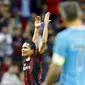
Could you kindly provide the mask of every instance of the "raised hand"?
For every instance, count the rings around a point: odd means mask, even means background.
[[[35,28],[36,28],[40,27],[42,23],[41,20],[40,16],[36,16],[35,19]]]
[[[32,39],[36,46],[37,46],[38,43],[39,31],[41,27],[41,23],[42,25],[40,16],[36,16],[35,19],[34,23],[35,27],[34,34]]]
[[[47,28],[49,22],[52,20],[49,20],[50,14],[52,13],[48,12],[45,14],[44,23]]]

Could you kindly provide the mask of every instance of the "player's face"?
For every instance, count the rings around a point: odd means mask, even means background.
[[[26,57],[30,56],[33,52],[34,51],[30,48],[30,44],[26,43],[24,43],[22,47],[22,56]]]

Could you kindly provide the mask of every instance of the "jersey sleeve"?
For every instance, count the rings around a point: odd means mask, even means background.
[[[42,54],[40,54],[39,49],[36,49],[36,50],[33,56],[36,60],[37,63],[41,63],[42,59]]]
[[[67,52],[68,44],[67,45],[68,41],[67,43],[67,37],[61,34],[60,34],[56,36],[54,42],[53,51],[53,55],[52,59],[53,63],[54,63],[61,66],[63,65],[67,56]]]

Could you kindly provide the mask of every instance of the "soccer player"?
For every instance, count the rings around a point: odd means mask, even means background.
[[[45,85],[52,85],[58,77],[60,73],[59,85],[85,85],[85,26],[83,25],[82,18],[82,13],[79,6],[77,2],[73,1],[68,1],[70,2],[63,2],[59,4],[60,12],[63,18],[64,22],[67,27],[67,29],[66,29],[58,34],[59,35],[56,35],[54,43],[53,51],[52,62],[47,75],[44,83],[42,84]]]
[[[26,57],[25,58],[25,61],[23,66],[24,74],[25,81],[25,85],[40,85],[40,75],[39,77],[40,73],[40,68],[41,60],[41,56],[45,49],[46,44],[48,35],[48,24],[50,20],[49,21],[50,14],[51,13],[47,12],[44,19],[44,29],[42,37],[42,40],[40,45],[38,49],[36,49],[36,46],[38,42],[38,30],[40,29],[42,22],[41,24],[41,20],[40,16],[37,16],[35,19],[35,29],[34,34],[32,40],[28,40],[23,44],[22,49],[22,56]]]

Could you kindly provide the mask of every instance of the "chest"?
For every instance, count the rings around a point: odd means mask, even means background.
[[[25,61],[25,63],[23,65],[23,71],[26,71],[34,73],[34,72],[38,72],[40,69],[41,60],[40,62],[39,59],[40,58],[35,58],[31,59],[29,61]],[[38,63],[38,61],[39,61],[39,62]]]

